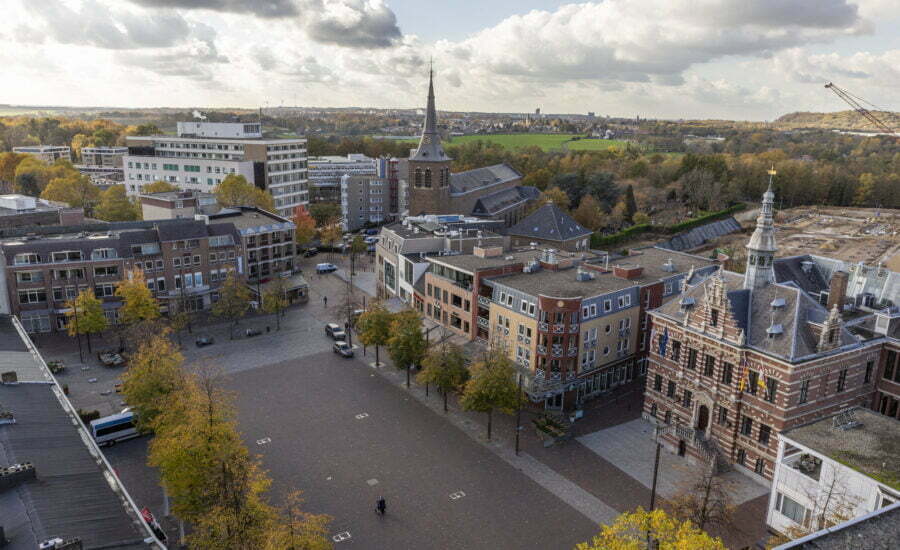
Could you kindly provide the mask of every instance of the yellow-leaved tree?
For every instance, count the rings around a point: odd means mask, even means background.
[[[600,533],[587,542],[579,543],[574,550],[728,550],[721,539],[712,537],[688,521],[682,522],[667,515],[664,511],[659,509],[648,512],[639,507],[633,512],[620,514],[611,525],[602,525]]]
[[[126,271],[126,277],[116,285],[115,295],[123,300],[123,305],[118,312],[122,322],[127,325],[132,325],[139,322],[153,320],[160,316],[158,303],[147,286],[143,271],[138,269]]]
[[[87,336],[88,351],[91,352],[91,345],[90,334],[101,332],[107,328],[108,322],[103,310],[101,301],[95,295],[93,289],[85,289],[78,294],[75,299],[67,303],[67,331],[70,336],[77,336],[83,334]]]
[[[186,376],[182,369],[183,357],[177,347],[164,331],[153,335],[139,345],[138,349],[131,357],[129,368],[123,376],[123,392],[128,404],[137,413],[138,427],[143,431],[150,431],[160,413],[164,410],[170,398],[174,392],[183,390],[186,383]]]
[[[249,183],[243,175],[230,174],[224,178],[222,182],[216,185],[213,191],[216,196],[218,202],[223,206],[254,206],[263,210],[270,211],[275,211],[275,206],[274,201],[271,195]]]

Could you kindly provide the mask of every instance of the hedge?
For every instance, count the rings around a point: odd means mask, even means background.
[[[708,214],[669,226],[654,226],[650,224],[634,225],[611,235],[601,235],[595,232],[591,238],[591,244],[593,248],[618,244],[649,231],[667,234],[677,234],[732,215],[746,208],[745,203],[739,203],[726,209]]]

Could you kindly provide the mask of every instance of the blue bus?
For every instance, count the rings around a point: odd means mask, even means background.
[[[99,446],[112,445],[119,441],[130,439],[140,435],[136,427],[136,417],[133,412],[126,410],[121,413],[101,418],[91,421],[90,425],[91,433],[96,442]]]

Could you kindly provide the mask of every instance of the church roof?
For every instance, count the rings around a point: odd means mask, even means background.
[[[499,214],[511,207],[518,205],[527,200],[536,200],[539,196],[539,192],[536,187],[526,186],[515,186],[515,187],[503,189],[486,195],[478,199],[472,210],[472,215],[479,216],[490,216]]]
[[[581,225],[556,205],[549,202],[507,230],[507,234],[517,236],[546,240],[565,241],[590,235],[592,232]]]
[[[433,72],[431,72],[429,78],[429,87],[425,120],[422,133],[418,147],[410,156],[410,160],[421,162],[445,162],[451,159],[444,151],[441,141],[440,135],[437,129],[437,119],[433,83]]]
[[[494,165],[451,174],[450,186],[452,195],[461,195],[475,191],[494,185],[508,182],[518,180],[522,178],[522,174],[506,163],[503,163]]]

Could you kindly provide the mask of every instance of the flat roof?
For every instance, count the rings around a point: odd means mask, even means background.
[[[473,254],[469,254],[442,256],[428,257],[430,261],[444,264],[454,268],[473,273],[480,270],[492,269],[520,263],[526,263],[541,255],[542,249],[528,249],[507,252],[491,257],[480,257]],[[562,251],[556,251],[557,258],[566,259],[573,258],[580,259],[584,254],[589,258],[597,257],[592,253],[570,253]]]
[[[252,138],[244,137],[240,138],[224,137],[219,136],[213,137],[185,137],[165,135],[152,135],[148,136],[127,136],[126,140],[141,141],[145,141],[149,140],[158,141],[169,141],[192,142],[204,141],[211,142],[224,141],[238,143],[261,144],[282,144],[296,142],[306,143],[308,138]]]
[[[858,425],[845,429],[835,426],[835,419],[840,413],[783,432],[782,436],[862,473],[885,485],[900,491],[900,421],[865,408],[857,407],[850,413]]]
[[[239,230],[249,229],[274,224],[290,223],[290,221],[275,214],[263,210],[255,209],[242,209],[232,207],[228,208],[224,208],[217,213],[209,216],[210,222],[221,223],[232,223]]]
[[[0,464],[7,465],[31,462],[37,479],[24,481],[10,489],[0,490],[0,508],[9,550],[34,550],[40,542],[52,537],[79,538],[85,548],[117,548],[121,549],[156,548],[160,546],[143,542],[152,535],[137,515],[123,487],[117,482],[99,450],[94,446],[82,425],[74,420],[74,411],[48,373],[43,383],[27,383],[0,385],[0,405],[14,415],[15,423],[0,425]],[[0,317],[0,355],[6,356],[10,349],[28,348],[9,317]],[[18,351],[17,372],[47,371],[39,355]]]

